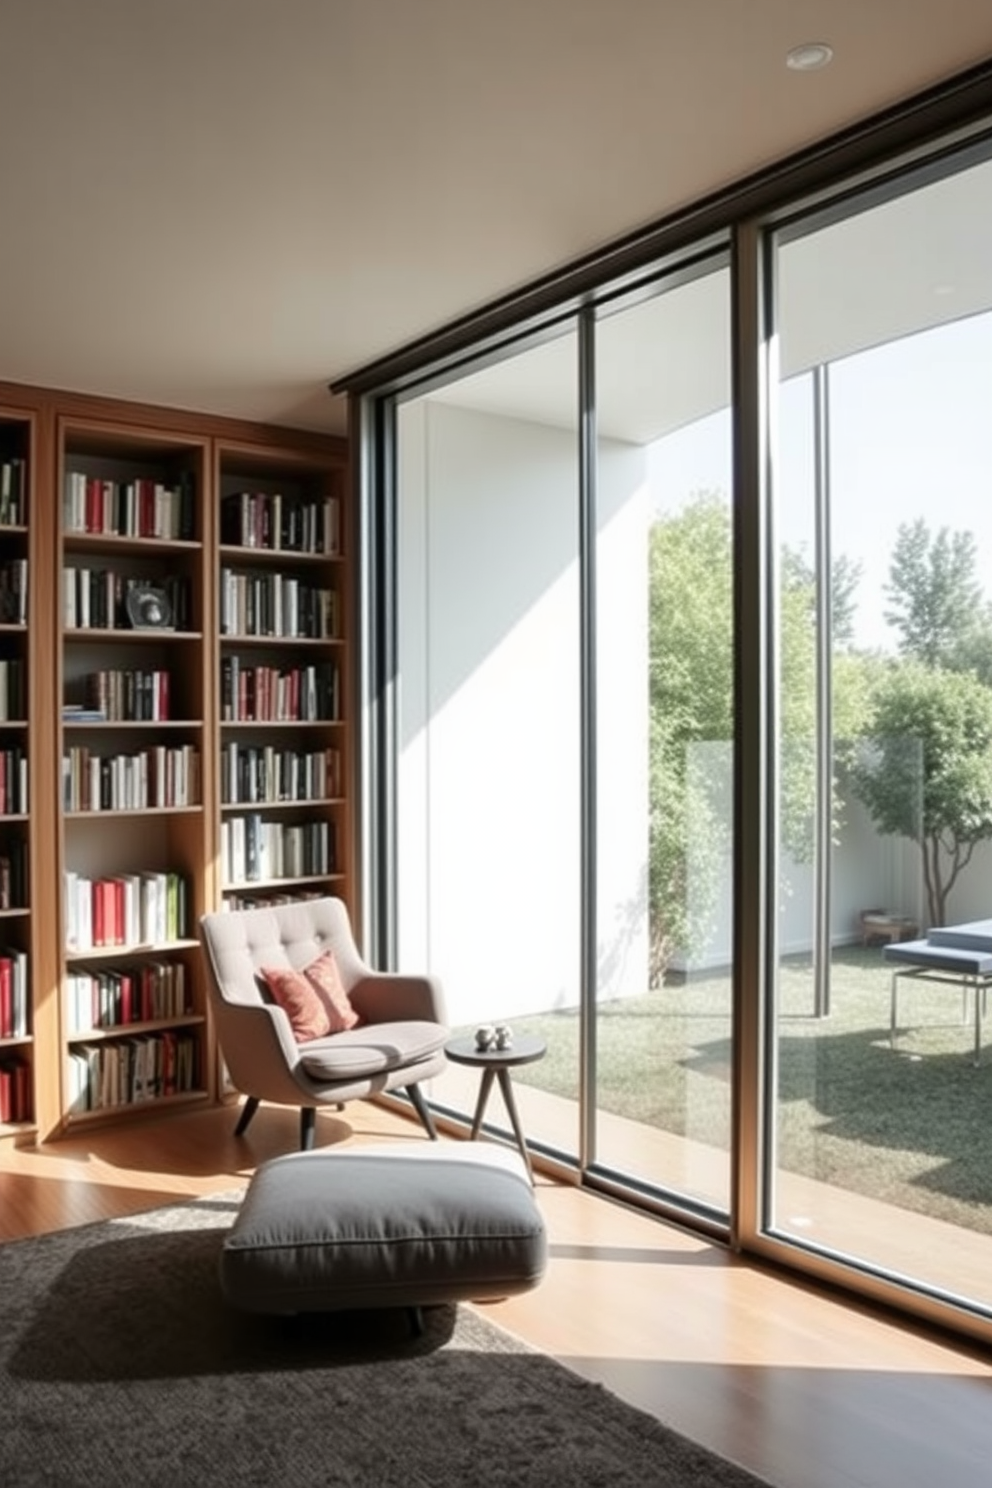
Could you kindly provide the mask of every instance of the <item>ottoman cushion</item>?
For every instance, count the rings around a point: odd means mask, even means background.
[[[221,1288],[229,1303],[253,1312],[286,1313],[379,1307],[411,1307],[462,1300],[492,1300],[536,1286],[546,1267],[547,1245],[544,1225],[521,1159],[510,1148],[462,1143],[404,1145],[298,1152],[262,1164],[251,1181],[242,1208],[223,1245],[220,1263]]]

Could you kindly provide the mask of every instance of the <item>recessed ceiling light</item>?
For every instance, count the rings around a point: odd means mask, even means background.
[[[789,51],[786,58],[786,65],[793,70],[806,71],[815,70],[825,66],[833,59],[833,49],[826,43],[812,42],[798,45]]]

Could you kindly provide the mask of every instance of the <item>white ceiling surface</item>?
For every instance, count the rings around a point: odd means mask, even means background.
[[[992,54],[992,5],[982,0],[285,0],[0,0],[3,124],[0,134],[0,378],[315,429],[343,430],[344,406],[325,391],[329,381],[564,263]],[[836,60],[823,71],[802,75],[784,67],[787,48],[812,39],[831,43]]]

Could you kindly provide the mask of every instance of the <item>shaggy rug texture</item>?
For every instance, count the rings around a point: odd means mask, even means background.
[[[336,1314],[283,1320],[252,1317],[228,1310],[219,1294],[217,1271],[221,1241],[237,1210],[238,1196],[222,1196],[0,1246],[0,1482],[7,1488],[187,1488],[459,1488],[479,1484],[511,1488],[755,1488],[757,1479],[695,1445],[501,1330],[469,1307],[427,1309],[423,1335],[412,1337],[405,1312]]]

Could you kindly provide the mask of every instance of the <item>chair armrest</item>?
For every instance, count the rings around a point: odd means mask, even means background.
[[[232,1081],[237,1088],[266,1099],[295,1099],[297,1088],[292,1072],[299,1062],[299,1050],[287,1013],[275,1004],[242,1005],[222,1004],[214,1008],[219,1044]],[[286,1092],[281,1096],[275,1092],[280,1089]]]
[[[445,1000],[440,980],[432,975],[376,972],[369,972],[357,980],[349,990],[349,998],[364,1022],[371,1024],[414,1020],[446,1024]]]

